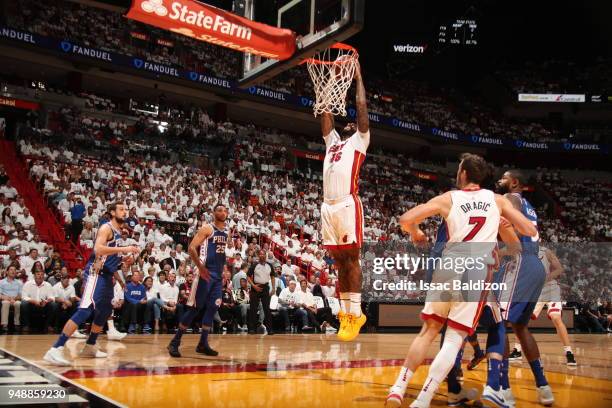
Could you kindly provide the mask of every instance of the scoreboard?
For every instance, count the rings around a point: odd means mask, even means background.
[[[457,19],[449,23],[444,23],[439,25],[438,44],[443,45],[455,45],[474,46],[478,45],[478,41],[477,37],[478,31],[478,26],[476,21],[471,19]]]

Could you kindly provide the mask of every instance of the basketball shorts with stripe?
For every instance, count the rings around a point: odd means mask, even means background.
[[[321,209],[321,219],[323,246],[328,249],[360,248],[363,241],[363,228],[364,222],[363,207],[361,201],[357,195],[350,195],[343,198],[329,202],[323,202]]]
[[[483,310],[488,300],[489,291],[485,290],[471,289],[473,290],[453,289],[453,285],[481,282],[492,282],[492,272],[487,264],[482,268],[478,268],[459,274],[451,270],[434,270],[432,278],[432,285],[446,284],[449,289],[442,289],[428,290],[426,298],[426,302],[421,314],[423,320],[435,320],[441,323],[445,323],[450,327],[467,332],[469,334],[474,333]]]

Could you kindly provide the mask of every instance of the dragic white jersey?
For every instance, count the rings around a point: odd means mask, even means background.
[[[323,172],[323,191],[325,200],[336,200],[351,195],[356,195],[358,192],[359,171],[364,161],[370,138],[370,132],[363,133],[357,132],[343,142],[335,128],[330,134],[324,137],[326,144],[326,153]]]

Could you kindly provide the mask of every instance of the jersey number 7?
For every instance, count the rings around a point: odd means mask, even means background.
[[[484,225],[486,221],[486,217],[480,217],[474,216],[469,218],[469,225],[475,225],[472,229],[468,234],[463,240],[463,242],[470,241],[472,240],[477,233],[481,230]]]

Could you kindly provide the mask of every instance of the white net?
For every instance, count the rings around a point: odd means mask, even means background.
[[[313,110],[315,116],[325,112],[335,115],[339,115],[346,116],[346,96],[352,82],[358,59],[357,51],[354,48],[338,44],[329,48],[307,60],[307,66],[311,79],[313,82],[316,98]]]

